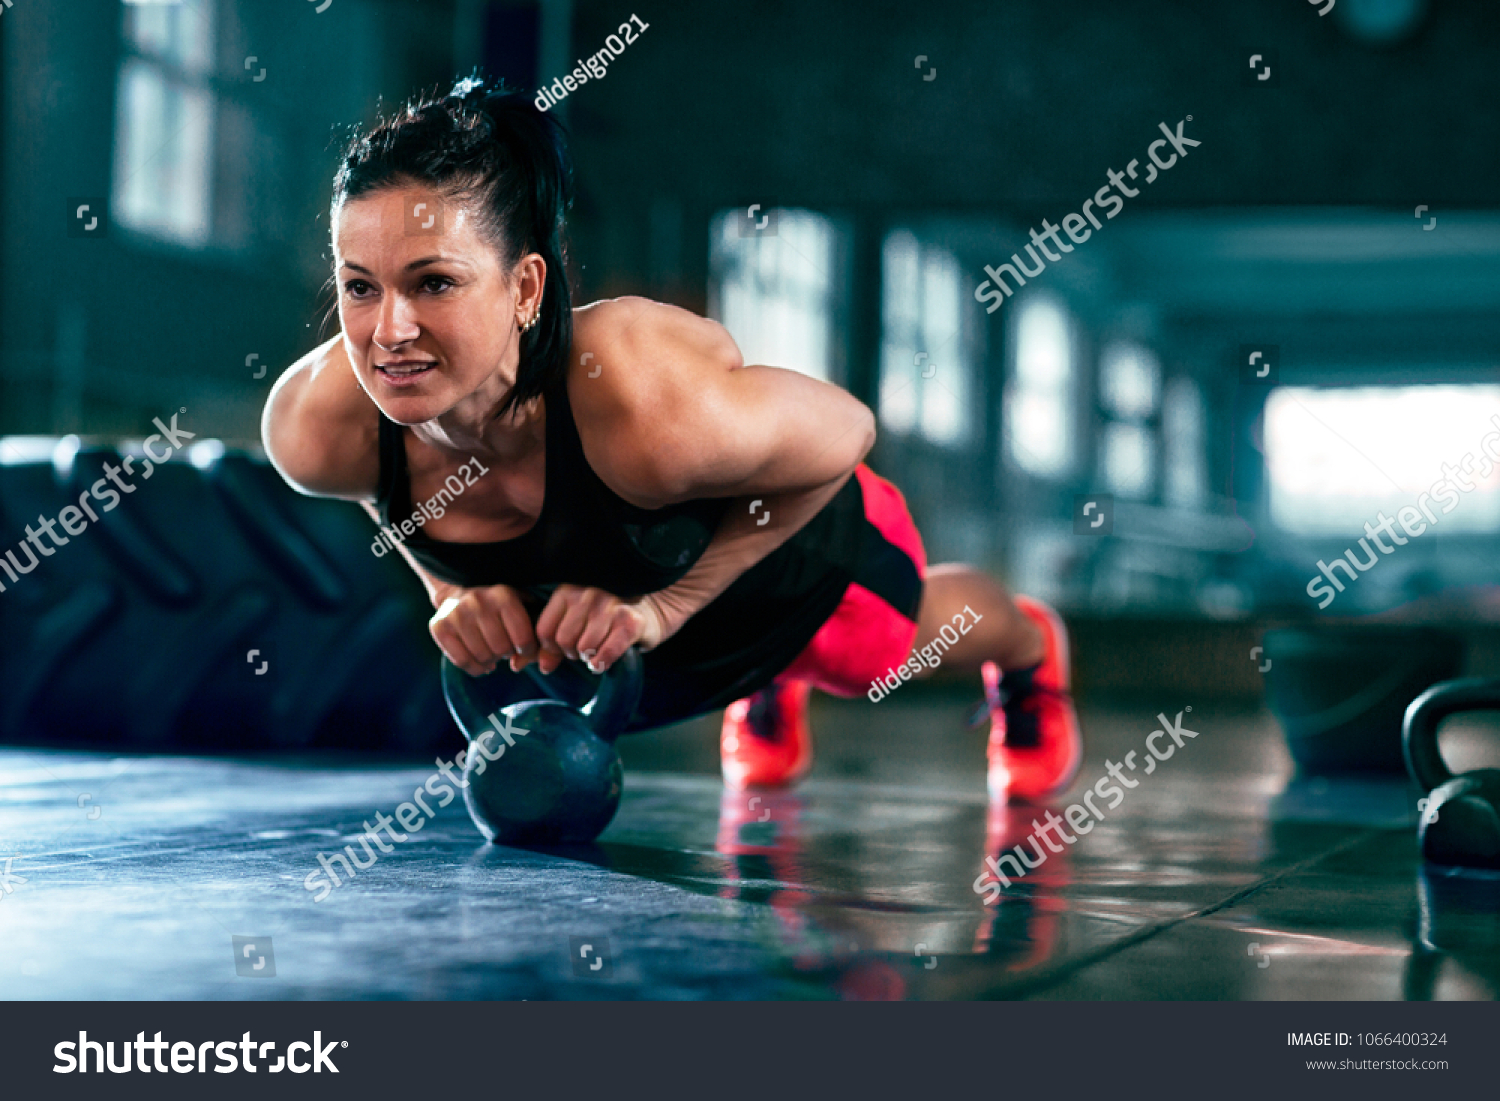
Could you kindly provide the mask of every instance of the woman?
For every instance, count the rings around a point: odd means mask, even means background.
[[[984,671],[991,714],[990,789],[1033,800],[1068,784],[1082,747],[1068,689],[1067,643],[1060,620],[1039,602],[1016,598],[969,566],[926,567],[922,545],[899,491],[861,465],[876,435],[872,413],[843,390],[785,369],[747,365],[721,325],[668,305],[630,297],[573,309],[561,242],[572,182],[561,127],[522,95],[463,80],[448,98],[419,102],[352,142],[336,178],[331,222],[341,331],[280,377],[263,412],[263,441],[274,466],[300,492],[359,500],[379,522],[410,533],[399,545],[436,605],[430,632],[445,656],[472,676],[535,664],[546,675],[570,658],[604,670],[634,644],[644,652],[645,690],[630,729],[661,725],[727,706],[721,743],[725,779],[733,788],[793,783],[812,763],[806,708],[810,686],[848,697],[937,665]],[[424,527],[411,525],[414,503],[436,498],[447,507],[422,511]]]

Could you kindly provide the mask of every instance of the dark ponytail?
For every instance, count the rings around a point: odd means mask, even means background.
[[[344,203],[384,188],[414,183],[429,186],[452,199],[473,202],[479,213],[478,230],[499,252],[507,272],[528,252],[536,252],[545,260],[546,271],[540,318],[521,338],[521,359],[516,384],[500,410],[502,414],[538,395],[565,376],[572,337],[571,295],[565,270],[564,219],[572,201],[571,166],[562,125],[521,93],[466,77],[445,97],[414,100],[396,115],[352,140],[334,181],[333,215]]]

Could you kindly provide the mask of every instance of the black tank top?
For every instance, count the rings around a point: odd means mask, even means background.
[[[700,499],[646,511],[615,495],[587,463],[573,417],[564,380],[545,391],[545,490],[542,510],[532,529],[513,539],[487,543],[458,543],[433,540],[419,527],[403,540],[413,556],[434,577],[464,587],[504,584],[521,591],[534,619],[559,583],[596,587],[628,599],[665,588],[684,576],[708,546],[731,500]],[[862,490],[852,476],[833,499],[793,537],[741,576],[662,645],[644,654],[645,691],[628,730],[648,729],[712,711],[765,686],[802,651],[839,604],[850,581],[857,577],[867,539]],[[389,527],[413,515],[404,429],[381,415],[379,432],[380,476],[377,503],[382,523]]]

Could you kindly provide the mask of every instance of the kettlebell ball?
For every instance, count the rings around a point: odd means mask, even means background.
[[[613,743],[630,719],[641,695],[643,671],[640,653],[632,648],[604,674],[592,699],[580,708],[550,697],[515,700],[521,675],[503,667],[483,677],[471,677],[443,658],[441,677],[444,695],[452,715],[469,742],[464,771],[466,805],[478,829],[492,842],[510,845],[537,845],[593,841],[607,826],[617,811],[623,788],[623,767]],[[514,701],[495,706],[496,699]]]

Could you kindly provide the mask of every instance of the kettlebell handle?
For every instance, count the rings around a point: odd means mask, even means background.
[[[592,730],[605,741],[612,742],[622,733],[640,700],[643,691],[644,673],[641,652],[632,645],[604,674],[596,694],[582,710]]]
[[[486,726],[487,714],[474,699],[469,682],[474,680],[444,656],[441,660],[440,678],[444,698],[452,717],[467,740],[472,740],[475,732]]]
[[[602,738],[612,742],[624,730],[642,695],[644,673],[641,655],[637,648],[631,647],[604,675],[594,697],[580,709],[591,729]],[[474,694],[478,678],[470,677],[445,657],[441,661],[441,679],[443,694],[451,715],[467,738],[473,738],[474,732],[487,728],[489,714],[498,707],[487,710]]]
[[[1403,751],[1410,775],[1427,793],[1454,779],[1454,774],[1443,759],[1438,745],[1437,730],[1442,720],[1454,714],[1482,710],[1500,710],[1500,678],[1465,678],[1439,683],[1429,688],[1409,704],[1403,723]]]

